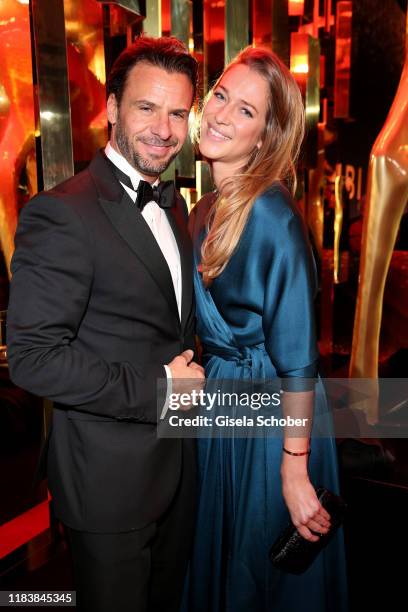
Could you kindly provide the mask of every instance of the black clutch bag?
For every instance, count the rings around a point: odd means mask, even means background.
[[[319,553],[329,542],[333,537],[338,528],[343,522],[347,506],[343,499],[324,488],[319,488],[315,491],[321,504],[331,516],[331,526],[329,532],[321,536],[319,540],[315,542],[311,542],[302,537],[297,530],[295,526],[291,523],[284,530],[271,547],[269,555],[271,561],[274,566],[282,571],[295,574],[301,574],[309,568]]]

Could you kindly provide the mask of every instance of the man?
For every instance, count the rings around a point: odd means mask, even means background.
[[[193,528],[195,489],[194,452],[188,440],[157,439],[157,382],[159,378],[203,379],[203,369],[192,361],[193,335],[192,254],[187,232],[185,203],[170,184],[154,188],[160,176],[180,150],[187,135],[189,113],[195,94],[197,64],[178,40],[143,37],[119,56],[109,77],[107,111],[112,128],[111,139],[104,152],[99,152],[86,170],[48,192],[38,195],[23,209],[16,237],[8,326],[8,353],[11,377],[17,385],[55,401],[48,455],[48,478],[56,515],[66,526],[72,550],[79,607],[87,612],[168,611],[178,610]]]

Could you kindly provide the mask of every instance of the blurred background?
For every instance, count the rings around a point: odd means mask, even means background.
[[[0,588],[70,589],[71,579],[63,535],[53,520],[45,482],[35,478],[40,451],[46,437],[50,404],[14,386],[8,376],[5,333],[13,240],[19,213],[30,197],[83,169],[108,138],[105,79],[117,55],[142,32],[155,36],[174,35],[183,40],[200,65],[199,98],[203,97],[229,60],[246,45],[268,46],[289,66],[303,93],[308,128],[300,163],[297,202],[307,222],[320,276],[320,288],[316,304],[322,372],[326,377],[375,379],[379,377],[406,379],[408,375],[408,120],[407,1],[401,0],[0,0],[0,507]],[[351,609],[396,604],[403,598],[404,566],[396,557],[408,544],[404,521],[408,508],[408,404],[407,398],[384,410],[380,400],[361,407],[361,412],[368,423],[387,426],[388,438],[338,439],[343,491],[350,509],[345,529],[348,553]],[[212,187],[208,169],[188,141],[164,178],[174,178],[190,208]]]

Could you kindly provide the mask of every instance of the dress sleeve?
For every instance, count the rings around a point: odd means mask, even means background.
[[[263,325],[266,349],[279,376],[285,379],[291,379],[291,388],[298,386],[303,389],[309,385],[305,382],[293,380],[299,378],[313,379],[317,374],[318,351],[316,337],[314,305],[314,296],[316,289],[316,269],[305,226],[302,218],[296,209],[288,194],[280,190],[267,195],[263,208],[265,225],[270,233],[268,255],[265,259],[265,286],[263,316]]]

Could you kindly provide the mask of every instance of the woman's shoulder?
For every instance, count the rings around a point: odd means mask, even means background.
[[[286,187],[280,183],[275,183],[256,198],[252,211],[251,222],[253,226],[253,230],[259,235],[265,234],[268,238],[268,240],[281,245],[290,242],[302,243],[307,242],[307,229],[302,215],[290,193]]]
[[[260,216],[264,215],[269,218],[274,217],[282,222],[282,221],[291,219],[294,216],[300,216],[300,213],[294,200],[287,188],[281,183],[277,181],[255,199],[254,206],[254,213]]]
[[[215,192],[211,192],[204,195],[197,203],[191,211],[189,217],[189,227],[191,235],[197,228],[204,226],[206,221],[207,215],[216,197]]]
[[[204,212],[206,213],[209,209],[213,203],[216,198],[216,193],[217,192],[213,191],[203,195],[192,210],[196,214]]]

